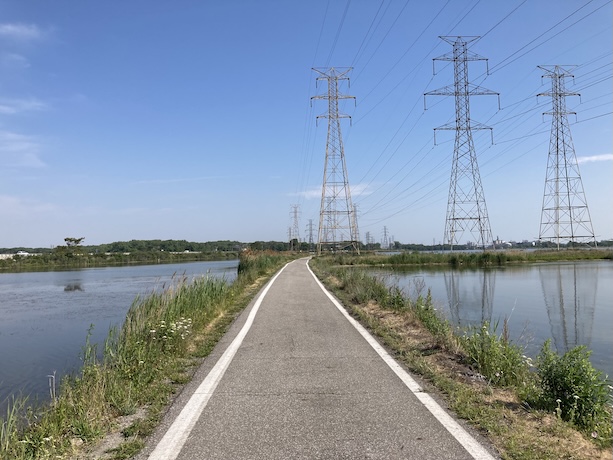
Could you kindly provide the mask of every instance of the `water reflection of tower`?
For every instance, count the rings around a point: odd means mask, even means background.
[[[445,282],[447,293],[452,324],[462,327],[473,326],[479,326],[485,322],[491,322],[495,282],[495,271],[484,270],[482,271],[451,271],[444,274]]]
[[[554,268],[549,266],[539,269],[539,274],[554,344],[558,352],[563,353],[578,345],[585,345],[590,348],[595,310],[598,278],[598,267],[581,264],[579,268],[576,264],[563,264]]]

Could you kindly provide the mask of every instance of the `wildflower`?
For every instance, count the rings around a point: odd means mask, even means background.
[[[594,431],[594,432],[591,433],[592,438],[596,439],[597,437],[598,439],[598,433]]]

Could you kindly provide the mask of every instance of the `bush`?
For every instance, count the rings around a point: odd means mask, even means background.
[[[389,291],[384,282],[370,275],[363,270],[337,270],[333,272],[337,276],[341,284],[340,288],[350,296],[351,300],[360,304],[366,304],[368,301],[373,300],[382,305],[386,305],[389,294]]]
[[[465,334],[461,340],[464,349],[472,365],[491,383],[502,386],[517,386],[525,383],[529,372],[529,365],[521,347],[510,342],[504,333],[499,336],[496,335],[497,323],[490,334],[490,324],[486,322],[480,328],[476,328],[469,334]]]
[[[540,387],[528,402],[539,408],[556,413],[559,417],[600,438],[611,439],[611,420],[609,388],[606,377],[599,371],[593,367],[589,359],[591,352],[584,346],[575,347],[561,356],[551,350],[549,339],[543,346],[537,360],[537,364],[540,380]]]

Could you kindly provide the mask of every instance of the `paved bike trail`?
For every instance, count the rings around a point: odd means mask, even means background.
[[[455,421],[363,330],[356,330],[355,323],[323,288],[309,269],[306,258],[289,263],[260,293],[243,313],[205,361],[192,381],[176,400],[158,431],[139,458],[154,460],[232,459],[493,459],[491,447],[485,447]]]

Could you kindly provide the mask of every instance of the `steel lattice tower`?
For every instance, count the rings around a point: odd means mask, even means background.
[[[584,243],[596,242],[594,233],[573,144],[567,115],[576,113],[567,111],[565,97],[570,96],[576,96],[580,94],[565,92],[565,78],[573,77],[570,69],[565,69],[559,66],[539,66],[545,73],[542,77],[551,79],[552,87],[551,91],[536,95],[552,97],[552,111],[543,113],[553,116],[552,123],[546,176],[539,236],[539,241],[546,240],[555,241],[559,250],[560,242]]]
[[[307,229],[308,233],[308,237],[309,251],[313,251],[313,246],[314,242],[313,237],[313,219],[309,219]]]
[[[290,250],[299,249],[293,247],[294,242],[299,244],[300,242],[299,227],[300,205],[296,204],[291,206],[292,210],[290,214],[293,216],[293,223],[290,229],[289,234]]]
[[[352,68],[332,68],[326,69],[312,69],[319,74],[316,81],[327,80],[327,94],[314,96],[310,99],[324,99],[328,101],[328,113],[317,116],[317,118],[328,118],[328,126],[324,172],[321,201],[317,248],[317,253],[320,255],[323,247],[333,251],[340,250],[350,247],[359,254],[359,245],[357,233],[357,223],[354,209],[352,205],[340,125],[340,118],[350,118],[350,116],[339,112],[339,99],[355,99],[355,97],[341,94],[339,90],[339,81],[345,80],[349,81],[348,74]]]
[[[436,130],[456,130],[445,229],[444,244],[449,244],[452,250],[454,245],[458,243],[464,232],[468,231],[476,240],[471,243],[484,249],[494,244],[478,167],[472,135],[472,130],[490,128],[477,122],[471,121],[469,105],[470,96],[481,95],[497,95],[499,94],[468,82],[468,61],[487,60],[487,59],[468,51],[468,45],[480,37],[467,37],[467,41],[461,37],[439,37],[454,47],[452,52],[434,59],[454,62],[454,84],[425,94],[432,95],[455,96],[456,118],[454,122],[435,128],[435,143],[436,141]]]
[[[390,249],[390,243],[388,237],[388,230],[386,226],[384,226],[383,229],[383,236],[381,244],[381,248],[384,250],[386,250]]]

